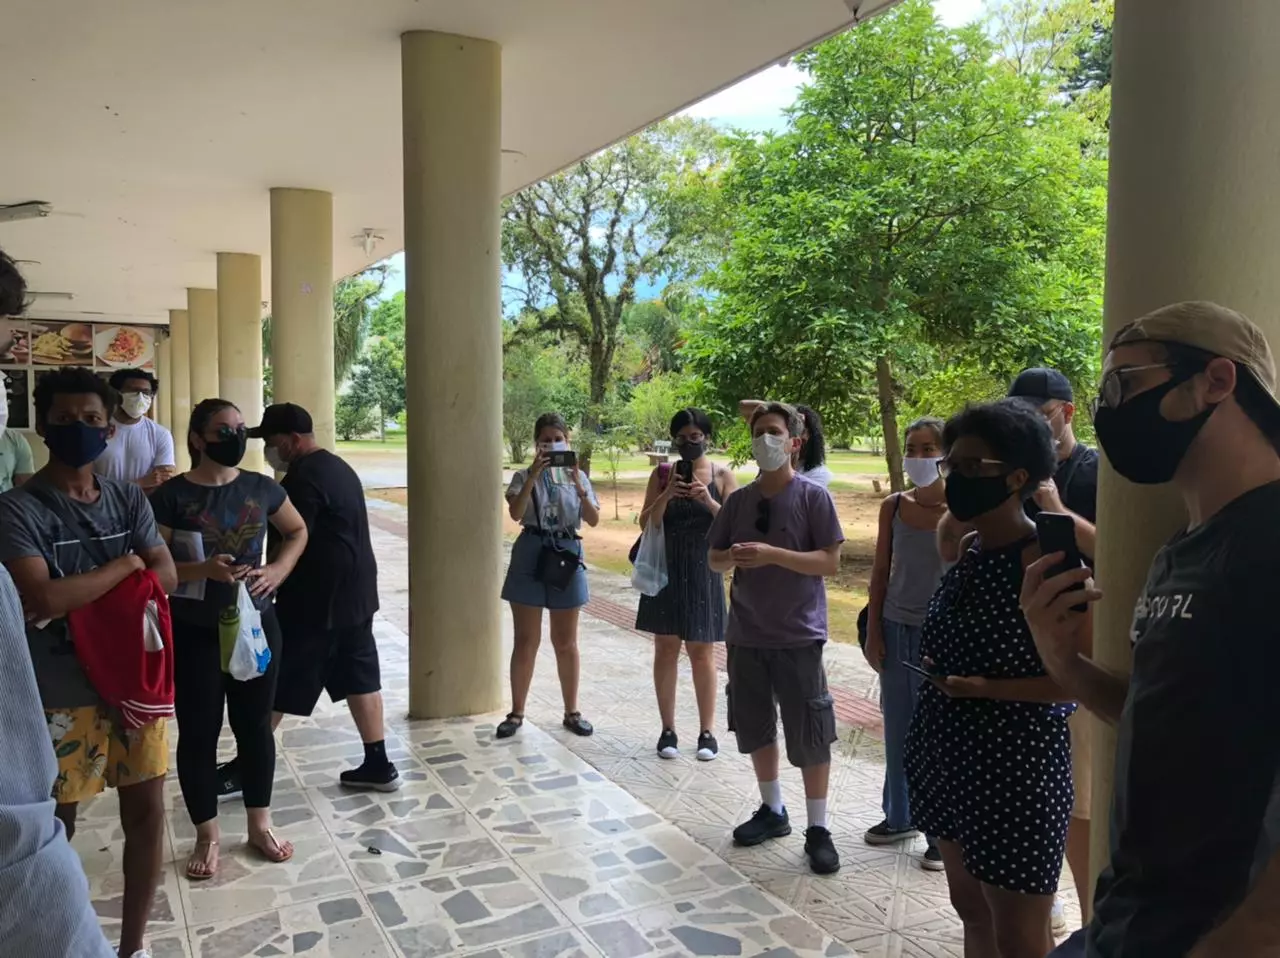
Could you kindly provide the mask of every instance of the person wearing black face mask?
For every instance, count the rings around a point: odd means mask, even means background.
[[[162,869],[164,790],[169,755],[167,722],[162,719],[128,731],[117,714],[109,712],[77,661],[66,615],[92,605],[144,568],[154,571],[166,591],[177,585],[173,561],[159,534],[144,493],[136,486],[93,475],[93,462],[104,450],[111,432],[115,393],[89,369],[72,367],[40,375],[34,391],[36,430],[49,450],[49,463],[22,486],[0,496],[0,556],[19,591],[28,618],[27,641],[58,764],[58,777],[51,792],[68,836],[75,834],[78,804],[95,796],[108,784],[117,789],[125,847],[120,955],[143,954],[145,929]],[[102,755],[100,766],[86,756]]]
[[[1050,915],[1062,865],[1073,791],[1067,718],[1076,707],[1044,668],[1017,602],[1025,567],[1040,557],[1033,524],[1023,503],[1053,472],[1055,460],[1050,429],[1040,414],[1017,399],[969,407],[946,423],[943,436],[946,502],[953,515],[976,530],[956,565],[947,573],[929,605],[921,635],[921,659],[934,677],[923,686],[907,738],[905,757],[913,823],[939,841],[952,902],[965,925],[965,954],[1014,958],[1042,958],[1052,947]]]
[[[1093,922],[1055,954],[1108,958],[1163,956],[1218,958],[1273,954],[1280,938],[1280,810],[1274,785],[1280,777],[1280,736],[1274,716],[1280,649],[1274,594],[1280,573],[1276,531],[1280,524],[1280,418],[1274,359],[1261,329],[1237,312],[1209,302],[1186,302],[1163,307],[1123,327],[1110,342],[1093,419],[1102,450],[1118,475],[1143,486],[1169,482],[1181,498],[1190,522],[1155,555],[1135,608],[1129,635],[1133,650],[1132,673],[1126,678],[1088,658],[1093,613],[1074,608],[1102,597],[1098,590],[1064,591],[1087,580],[1087,570],[1044,578],[1058,556],[1048,556],[1028,569],[1021,602],[1050,673],[1100,719],[1118,726],[1110,864],[1097,881]]]
[[[272,604],[275,591],[293,569],[306,546],[306,525],[281,486],[269,477],[237,469],[246,451],[246,428],[240,411],[228,401],[215,399],[201,401],[192,412],[187,442],[194,469],[163,484],[150,500],[161,532],[175,554],[180,587],[172,599],[175,658],[175,706],[180,732],[176,758],[183,797],[196,832],[196,843],[184,869],[191,880],[206,880],[216,875],[219,853],[217,748],[225,709],[235,734],[250,848],[269,862],[283,862],[292,857],[292,845],[275,837],[271,829],[270,802],[275,772],[275,745],[272,720],[281,646],[280,629]],[[223,672],[218,627],[223,610],[236,607],[240,583],[245,584],[262,618],[263,633],[273,654],[265,675],[240,682]],[[263,565],[268,523],[281,534],[281,546],[271,561]]]
[[[713,647],[724,639],[725,605],[722,575],[710,569],[705,538],[726,497],[737,487],[732,471],[715,465],[706,454],[715,431],[705,411],[691,407],[678,412],[671,421],[670,434],[681,460],[673,466],[661,464],[651,474],[640,519],[641,527],[661,527],[666,544],[669,583],[657,596],[641,596],[635,629],[655,634],[654,680],[662,726],[657,748],[659,756],[670,759],[679,755],[675,721],[676,682],[680,649],[683,642],[691,663],[699,714],[698,760],[711,761],[718,757],[718,744],[713,733],[717,681]]]

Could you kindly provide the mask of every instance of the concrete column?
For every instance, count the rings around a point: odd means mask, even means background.
[[[190,401],[193,406],[206,399],[218,397],[220,388],[218,360],[219,345],[218,326],[218,296],[216,290],[188,288],[189,343],[189,383]]]
[[[161,383],[161,394],[168,394],[171,423],[170,429],[174,434],[176,465],[180,471],[185,471],[191,467],[186,445],[187,430],[192,405],[191,398],[191,361],[189,311],[185,310],[170,310],[170,351],[164,379]]]
[[[171,365],[171,340],[169,336],[165,336],[159,340],[156,347],[155,368],[154,376],[164,384],[164,380],[170,375]],[[170,399],[170,395],[167,389],[162,388],[153,400],[154,418],[157,423],[172,431],[172,419]]]
[[[1115,6],[1105,336],[1149,310],[1176,300],[1211,299],[1241,311],[1261,326],[1275,348],[1280,346],[1280,272],[1273,261],[1280,244],[1280,196],[1274,188],[1280,145],[1280,123],[1269,91],[1280,90],[1280,4],[1221,0],[1208,16],[1198,0],[1125,0]],[[1133,486],[1104,466],[1100,483],[1098,579],[1106,593],[1095,618],[1095,652],[1103,664],[1128,671],[1131,663],[1129,631],[1133,608],[1154,552],[1186,520],[1180,501],[1170,489]],[[1115,733],[1094,721],[1093,863],[1096,870],[1107,861]]]
[[[333,274],[333,202],[331,193],[314,190],[275,188],[270,191],[271,227],[271,305],[272,327],[271,357],[274,402],[294,402],[311,412],[318,442],[332,451],[334,447]]]
[[[252,427],[261,421],[263,409],[262,284],[261,258],[255,254],[219,252],[217,258],[218,305],[218,372],[220,396],[238,406],[247,424]],[[242,466],[245,470],[262,472],[264,468],[263,448],[261,442],[251,442]]]
[[[501,557],[501,410],[500,253],[501,51],[493,42],[431,32],[410,32],[402,35],[402,82],[406,267],[406,353],[408,388],[410,605],[410,710],[413,717],[432,718],[497,710],[506,700],[500,593]],[[467,437],[468,471],[477,481],[458,481],[455,451],[459,435]]]

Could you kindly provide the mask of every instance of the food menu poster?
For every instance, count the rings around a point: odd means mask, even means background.
[[[117,369],[138,368],[154,372],[157,335],[157,327],[116,324],[98,324],[9,319],[0,321],[0,374],[4,381],[9,410],[8,427],[18,429],[32,428],[31,394],[38,374],[47,369],[69,366],[85,366],[106,377]]]

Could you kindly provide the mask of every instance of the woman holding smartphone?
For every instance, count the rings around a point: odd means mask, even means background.
[[[307,527],[282,487],[267,476],[238,469],[246,448],[246,428],[238,407],[224,400],[206,399],[193,410],[187,435],[193,470],[166,482],[150,499],[161,536],[180,556],[203,555],[203,560],[176,562],[180,588],[171,600],[174,640],[175,711],[179,727],[177,766],[183,798],[196,831],[196,843],[185,870],[191,880],[210,880],[218,870],[219,848],[217,748],[225,710],[236,738],[250,848],[267,861],[281,863],[293,857],[293,845],[274,836],[269,811],[276,764],[272,717],[282,635],[273,608],[274,593],[292,571],[306,546]],[[248,681],[238,681],[222,671],[219,619],[227,608],[235,609],[241,583],[245,584],[262,620],[262,630],[273,656],[265,674]],[[268,524],[279,530],[283,542],[272,561],[263,564]]]
[[[922,664],[933,675],[923,684],[906,742],[905,761],[914,824],[939,840],[952,902],[964,923],[965,955],[1004,958],[1042,958],[1053,948],[1050,914],[1061,871],[1073,795],[1068,717],[1076,707],[1044,668],[1019,605],[1024,569],[1041,556],[1034,528],[1023,504],[1057,466],[1051,433],[1042,416],[1017,400],[1008,399],[967,408],[947,422],[943,433],[945,493],[950,513],[976,530],[930,602],[922,628]]]
[[[540,645],[543,609],[549,612],[551,640],[555,651],[564,704],[563,727],[580,736],[590,736],[594,730],[578,709],[580,662],[577,641],[580,610],[588,601],[588,586],[579,531],[582,521],[593,527],[599,522],[599,504],[589,479],[577,468],[551,468],[552,454],[568,452],[570,432],[561,415],[546,412],[535,423],[535,457],[529,468],[515,472],[506,492],[510,517],[523,527],[514,545],[500,598],[510,604],[514,625],[514,645],[510,668],[513,708],[495,732],[498,739],[513,737],[523,724],[526,703]],[[550,548],[577,560],[577,569],[564,587],[546,583],[539,571],[543,553]]]
[[[937,466],[942,458],[942,420],[922,417],[906,429],[904,468],[913,486],[907,492],[891,494],[881,502],[878,536],[870,583],[865,658],[879,674],[886,757],[882,807],[885,819],[865,832],[864,841],[875,846],[910,841],[920,834],[912,819],[903,755],[907,734],[917,702],[921,677],[907,666],[921,664],[921,629],[930,601],[941,580],[944,566],[935,544],[937,524],[946,512],[945,487]],[[927,870],[941,870],[944,864],[936,844],[930,841],[920,865]]]
[[[650,475],[640,519],[641,528],[654,531],[661,529],[665,544],[668,568],[668,584],[657,596],[641,596],[635,629],[654,634],[654,681],[662,727],[656,750],[662,758],[673,759],[679,755],[675,726],[675,703],[679,656],[682,643],[690,659],[699,714],[698,760],[711,761],[718,757],[718,744],[713,733],[717,680],[713,646],[724,639],[725,607],[723,577],[710,568],[706,536],[724,501],[737,486],[732,471],[716,466],[706,454],[715,431],[705,411],[690,408],[679,411],[670,422],[670,434],[679,457],[673,467],[662,463]]]

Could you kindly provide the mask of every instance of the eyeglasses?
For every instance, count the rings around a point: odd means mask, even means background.
[[[706,437],[698,432],[694,434],[679,437],[674,441],[676,446],[696,445],[705,442]]]
[[[946,457],[939,460],[937,465],[939,474],[944,479],[954,472],[966,477],[975,478],[982,476],[984,468],[988,466],[1008,466],[1005,461],[978,457]]]
[[[1126,386],[1128,376],[1133,373],[1155,369],[1176,369],[1176,363],[1157,363],[1113,369],[1103,377],[1098,395],[1093,402],[1091,412],[1094,416],[1099,408],[1118,409],[1128,397]]]
[[[767,535],[770,529],[771,511],[771,500],[762,498],[757,502],[757,515],[755,523],[755,527],[760,534]]]
[[[223,441],[240,438],[246,434],[246,426],[233,427],[224,425],[218,428],[216,435],[218,441]]]

